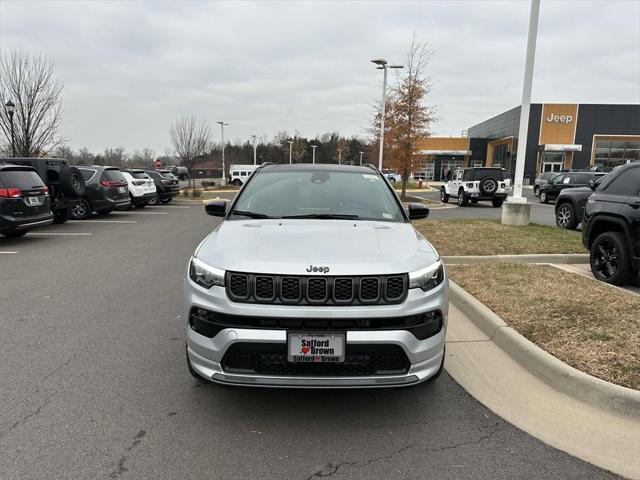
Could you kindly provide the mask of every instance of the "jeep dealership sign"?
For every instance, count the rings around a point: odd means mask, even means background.
[[[570,124],[573,120],[573,116],[569,115],[556,115],[552,113],[546,118],[546,122],[551,123],[559,123]]]

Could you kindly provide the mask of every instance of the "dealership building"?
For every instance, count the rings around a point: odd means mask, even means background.
[[[530,105],[525,160],[525,183],[527,178],[531,181],[541,172],[557,172],[567,169],[587,169],[597,166],[609,169],[618,165],[640,160],[640,104],[572,104],[540,103]],[[518,106],[469,128],[466,137],[427,137],[418,142],[416,155],[428,179],[440,180],[445,169],[466,166],[491,166],[504,168],[513,173],[515,169],[520,117],[520,107]]]

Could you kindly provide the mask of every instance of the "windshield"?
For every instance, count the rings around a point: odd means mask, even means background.
[[[28,170],[14,170],[6,169],[1,171],[0,172],[0,187],[11,188],[16,188],[26,190],[33,188],[40,188],[44,186],[43,182],[35,172]]]
[[[129,172],[132,177],[136,179],[147,179],[148,177],[148,175],[144,172]]]
[[[493,168],[477,168],[473,170],[474,180],[479,180],[483,178],[488,177],[501,181],[504,180],[504,172],[501,170]]]
[[[384,181],[377,173],[367,173],[348,171],[314,171],[308,170],[292,171],[282,171],[260,172],[246,185],[232,211],[232,217],[279,218],[335,218],[403,222],[404,216],[400,206]]]

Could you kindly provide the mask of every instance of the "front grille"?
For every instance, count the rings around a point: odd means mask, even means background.
[[[226,292],[231,301],[242,303],[266,303],[308,305],[370,305],[399,304],[405,300],[408,290],[408,278],[406,274],[366,276],[290,276],[259,274],[251,274],[232,272],[227,272],[226,281]]]
[[[402,348],[396,345],[345,345],[345,362],[320,364],[308,363],[290,363],[287,359],[286,344],[236,343],[229,347],[222,360],[222,367],[226,373],[251,373],[269,376],[352,376],[395,375],[407,373],[409,366],[409,361]]]

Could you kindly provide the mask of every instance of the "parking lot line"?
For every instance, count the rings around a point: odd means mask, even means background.
[[[113,214],[116,215],[123,215],[134,214],[153,215],[166,215],[169,213],[165,212],[151,212],[133,211],[127,212],[123,211]]]
[[[30,231],[29,236],[90,236],[94,235],[92,233],[84,232],[73,232],[75,233],[67,232],[31,232]]]
[[[90,220],[81,220],[78,222],[83,223],[111,223],[130,224],[134,224],[138,222],[134,220],[94,220],[88,219]]]
[[[188,206],[184,206],[166,205],[157,205],[153,207],[154,209],[159,208],[164,208],[183,209],[188,209],[192,207]]]
[[[0,251],[0,254],[16,254],[19,252],[15,251]]]

